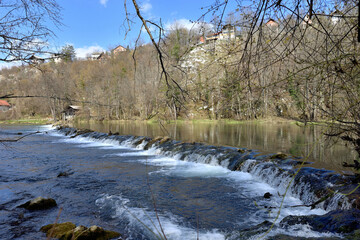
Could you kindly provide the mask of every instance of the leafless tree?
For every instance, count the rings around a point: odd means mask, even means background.
[[[52,24],[56,27],[60,27],[61,23],[60,7],[55,0],[6,0],[0,2],[0,61],[10,62],[19,61],[27,61],[29,62],[36,57],[35,54],[39,55],[40,58],[47,58],[51,56],[41,56],[41,55],[51,53],[47,49],[47,40],[54,35],[48,24]]]

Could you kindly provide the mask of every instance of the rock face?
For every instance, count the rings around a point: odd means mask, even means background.
[[[89,228],[80,225],[76,227],[76,225],[70,222],[64,222],[66,223],[54,224],[50,224],[42,227],[39,231],[45,232],[47,237],[55,238],[63,240],[69,240],[73,239],[82,240],[106,240],[120,237],[122,235],[113,231],[109,231],[97,226],[92,226]]]
[[[354,234],[356,230],[360,229],[360,210],[356,209],[351,209],[349,210],[339,210],[331,211],[324,215],[318,216],[319,215],[301,216],[289,216],[284,218],[280,223],[283,227],[295,225],[297,224],[310,225],[314,231],[323,232],[327,232],[347,234]]]
[[[57,206],[57,204],[55,200],[51,198],[48,198],[38,197],[34,199],[23,204],[17,207],[24,208],[30,210],[43,210],[51,208]]]

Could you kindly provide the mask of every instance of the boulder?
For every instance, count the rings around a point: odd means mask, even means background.
[[[48,198],[38,197],[36,198],[31,200],[17,207],[22,208],[24,208],[30,210],[42,210],[51,208],[57,206],[57,204],[55,200],[51,198]]]
[[[49,224],[42,227],[41,227],[40,231],[45,232],[47,237],[58,238],[58,239],[62,238],[64,234],[70,231],[70,232],[77,227],[76,226],[76,225],[70,222],[64,222],[66,223],[54,224]]]
[[[55,238],[63,240],[69,240],[73,239],[82,240],[106,240],[120,237],[122,235],[113,231],[109,231],[95,225],[88,228],[81,225],[76,227],[74,223],[68,222],[65,223],[51,224],[42,227],[39,231],[45,232],[47,237]]]

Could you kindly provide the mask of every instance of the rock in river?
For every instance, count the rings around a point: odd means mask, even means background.
[[[55,200],[51,198],[48,198],[38,197],[36,198],[31,200],[17,207],[22,208],[24,208],[30,210],[42,210],[51,208],[57,206],[57,204]]]
[[[272,194],[270,192],[266,192],[263,197],[266,199],[268,199],[272,197]]]
[[[56,176],[59,177],[67,177],[71,175],[71,173],[67,172],[61,172]]]
[[[76,227],[74,223],[68,222],[63,223],[55,224],[50,224],[42,227],[39,231],[45,232],[47,237],[55,238],[63,240],[77,239],[80,240],[106,240],[120,237],[122,235],[113,231],[109,231],[97,226],[92,226],[88,228],[80,225]]]

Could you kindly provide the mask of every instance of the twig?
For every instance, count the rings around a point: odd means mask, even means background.
[[[0,142],[17,142],[22,139],[28,136],[33,135],[41,132],[39,131],[31,133],[30,133],[20,137],[16,139],[0,139]]]
[[[61,206],[59,209],[59,211],[57,217],[52,227],[48,236],[47,235],[47,240],[51,240],[50,239],[52,236],[54,230],[57,224],[60,217],[60,215],[63,209],[62,208]]]

